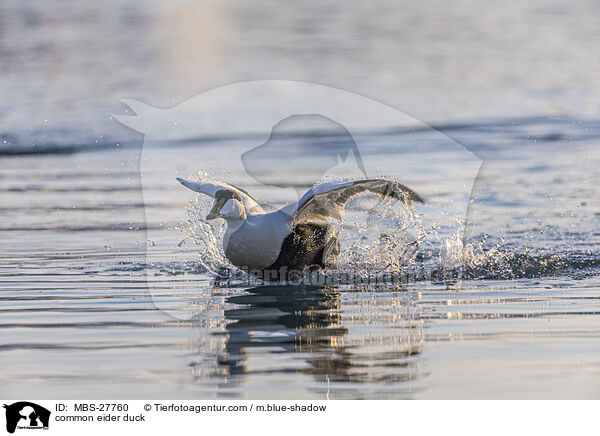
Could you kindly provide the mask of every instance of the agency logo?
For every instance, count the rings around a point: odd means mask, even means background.
[[[2,405],[6,410],[6,429],[10,434],[14,433],[16,429],[28,429],[26,430],[42,429],[47,430],[49,426],[49,421],[51,412],[45,408],[32,402],[22,401],[7,405]]]
[[[383,271],[402,272],[415,277],[433,277],[440,271],[461,272],[463,247],[462,241],[472,189],[482,161],[451,138],[409,115],[384,103],[340,89],[311,83],[277,80],[232,83],[204,92],[170,108],[157,108],[133,99],[124,100],[126,114],[112,116],[125,125],[145,135],[140,160],[140,173],[145,208],[147,241],[146,254],[147,285],[157,307],[177,318],[187,319],[202,310],[218,307],[221,296],[198,295],[194,289],[185,297],[180,282],[154,278],[164,274],[178,274],[195,268],[195,261],[216,277],[227,276],[222,269],[230,266],[225,247],[226,221],[218,219],[224,205],[237,204],[223,197],[218,210],[206,221],[213,202],[210,193],[200,195],[190,204],[191,192],[182,188],[177,179],[224,183],[247,196],[264,212],[277,211],[296,214],[298,210],[286,207],[299,203],[312,188],[319,192],[310,198],[310,214],[293,216],[296,220],[328,222],[328,227],[312,226],[305,234],[313,233],[324,250],[315,249],[306,263],[324,264],[329,274],[338,273],[361,279]],[[390,200],[391,195],[358,197],[341,225],[338,216],[354,193],[364,191],[366,184],[355,187],[352,182],[370,180],[392,181],[409,188],[428,202],[414,209]],[[232,251],[231,256],[241,265],[258,264],[274,271],[273,265],[289,266],[290,261],[276,263],[279,259],[300,251],[282,232],[275,237],[257,236],[257,242],[276,241],[255,253]],[[163,298],[165,289],[170,287],[182,298],[179,303]],[[324,254],[338,252],[336,266]],[[343,236],[339,246],[334,241],[334,230]],[[178,212],[169,207],[172,203],[181,205]],[[186,260],[177,264],[173,258]]]

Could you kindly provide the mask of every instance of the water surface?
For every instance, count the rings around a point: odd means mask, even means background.
[[[590,0],[565,3],[552,0],[510,1],[501,9],[492,1],[348,2],[335,6],[313,1],[282,5],[278,2],[126,2],[114,0],[98,4],[4,0],[0,5],[0,241],[0,384],[5,398],[360,398],[377,399],[462,398],[597,398],[600,391],[600,297],[599,112],[598,2]],[[378,169],[393,166],[399,177],[416,182],[429,203],[417,209],[425,236],[412,263],[413,279],[402,285],[263,286],[213,280],[197,238],[190,239],[186,213],[195,199],[180,186],[153,184],[152,175],[163,177],[160,164],[150,170],[143,194],[139,168],[143,136],[115,122],[109,114],[125,112],[120,100],[132,97],[160,107],[171,107],[203,91],[230,83],[261,79],[301,80],[341,88],[382,101],[412,115],[456,141],[483,162],[473,186],[460,186],[463,168],[454,154],[441,152],[438,132],[408,129],[399,137],[384,129],[364,133],[381,148],[366,151]],[[196,171],[210,171],[231,182],[243,175],[231,169],[231,157],[215,158],[216,145],[199,136],[191,141],[213,156],[216,168],[204,168],[201,162],[186,162]],[[296,194],[255,184],[244,186],[270,207],[279,207]],[[456,187],[470,191],[463,235],[453,240],[457,222],[446,211],[458,204]],[[347,227],[341,228],[348,248],[354,241],[362,202],[350,203]],[[223,132],[217,143],[223,154],[250,140],[239,132]],[[464,238],[464,263],[444,256],[444,249]],[[165,227],[169,237],[153,241],[148,235]],[[170,144],[179,155],[186,153],[186,143]],[[177,163],[172,154],[164,153],[165,166]],[[154,259],[146,266],[146,248],[150,247]],[[401,165],[404,155],[419,165]],[[436,173],[422,170],[435,161]]]
[[[583,398],[597,397],[600,363],[597,356],[600,329],[597,189],[591,181],[598,178],[597,123],[576,126],[569,120],[539,119],[488,127],[450,126],[446,132],[481,154],[485,161],[475,185],[467,219],[465,242],[470,251],[460,280],[417,280],[401,285],[365,286],[270,286],[215,282],[214,275],[204,269],[194,241],[156,253],[160,260],[145,268],[146,228],[145,217],[160,209],[160,216],[176,218],[162,225],[186,226],[176,222],[188,205],[174,200],[167,189],[159,203],[151,203],[145,215],[136,166],[137,149],[44,155],[26,155],[3,158],[3,251],[1,255],[0,336],[3,367],[2,384],[6,397],[149,398]],[[437,245],[422,245],[415,265],[429,264],[443,269]],[[188,314],[185,320],[170,317],[164,310]],[[186,238],[184,230],[173,230],[174,241]],[[434,203],[444,199],[430,195]]]

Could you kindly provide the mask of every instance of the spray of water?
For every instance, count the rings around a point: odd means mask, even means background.
[[[186,236],[181,244],[192,241],[196,244],[199,255],[198,262],[208,271],[216,275],[224,268],[234,268],[226,257],[222,245],[223,236],[226,230],[226,224],[223,219],[207,221],[205,218],[212,205],[213,201],[210,197],[202,194],[198,194],[195,200],[191,201],[187,204],[186,211],[187,222],[188,226],[185,230]],[[205,172],[199,172],[195,180],[205,180],[207,176]]]
[[[373,195],[377,200],[375,205],[367,210],[359,205],[349,204],[347,208],[352,212],[345,216],[343,224],[336,224],[342,248],[338,263],[339,272],[350,272],[355,275],[366,276],[382,272],[400,272],[409,268],[414,264],[419,245],[427,236],[428,232],[424,227],[419,216],[413,207],[388,199],[382,199]]]
[[[426,227],[422,216],[411,206],[373,195],[369,203],[367,194],[350,201],[343,223],[331,222],[338,232],[342,249],[338,261],[337,269],[328,271],[332,274],[349,274],[355,277],[368,277],[382,272],[406,275],[416,280],[473,279],[512,279],[526,277],[537,277],[567,269],[570,265],[569,261],[556,255],[533,255],[528,252],[514,253],[503,240],[493,245],[488,244],[484,234],[475,241],[464,242],[463,237],[463,222],[456,222],[453,227],[460,229],[449,235],[441,231],[439,222]],[[206,221],[205,217],[213,202],[209,197],[200,194],[186,207],[187,223],[186,235],[182,243],[194,243],[198,254],[198,262],[202,268],[215,275],[222,275],[225,270],[229,272],[229,276],[242,277],[242,273],[229,262],[223,251],[222,240],[227,226],[223,220]],[[200,173],[197,179],[206,179],[206,174]]]
[[[402,272],[414,264],[420,243],[427,237],[428,231],[423,227],[420,217],[411,205],[405,205],[396,201],[368,194],[362,197],[371,197],[369,201],[361,200],[361,204],[349,204],[347,209],[353,211],[345,216],[344,223],[332,222],[338,233],[342,248],[336,273],[344,272],[360,276],[366,276],[384,271],[391,272]],[[209,197],[200,194],[186,206],[187,225],[186,235],[182,243],[195,243],[199,255],[198,262],[207,270],[215,274],[221,274],[225,268],[232,271],[236,268],[225,257],[221,241],[227,226],[223,220],[206,221],[205,217],[213,202]],[[201,173],[195,178],[203,181],[206,177],[206,173]]]

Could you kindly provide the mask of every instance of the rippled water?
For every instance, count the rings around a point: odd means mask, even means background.
[[[176,247],[186,237],[185,222],[178,222],[189,203],[179,201],[166,189],[145,213],[136,170],[137,149],[39,156],[23,155],[3,160],[2,192],[4,217],[1,230],[6,245],[1,255],[0,327],[3,393],[8,396],[68,397],[329,398],[595,397],[598,391],[600,326],[597,186],[598,158],[594,144],[600,131],[594,123],[578,126],[569,120],[529,120],[518,126],[498,123],[497,127],[455,126],[445,130],[485,158],[474,189],[466,226],[467,263],[461,281],[419,278],[403,285],[357,286],[251,286],[217,281],[200,263],[199,248],[192,240]],[[160,245],[145,273],[146,227],[181,226],[172,231],[173,243]],[[422,245],[414,265],[439,264],[439,248]],[[153,223],[154,212],[173,221]],[[426,191],[433,204],[443,200],[445,193],[437,198]],[[181,320],[166,313],[185,313]]]
[[[502,11],[492,2],[392,2],[345,2],[345,8],[309,1],[281,6],[272,2],[111,2],[59,6],[47,1],[0,3],[0,240],[0,385],[6,398],[597,398],[600,391],[600,252],[598,77],[598,4],[589,0],[566,4],[554,0],[510,1]],[[217,249],[208,260],[196,220],[209,207],[172,180],[174,167],[187,177],[201,170],[226,181],[239,182],[269,208],[294,200],[295,190],[277,190],[246,178],[237,152],[252,139],[236,131],[217,138],[196,137],[154,149],[149,165],[141,155],[142,136],[116,123],[109,114],[123,114],[122,98],[133,97],[167,108],[203,91],[231,82],[274,78],[322,83],[375,98],[410,113],[437,129],[401,127],[400,133],[374,129],[363,132],[369,175],[390,174],[418,190],[429,201],[415,207],[416,220],[408,231],[421,243],[408,264],[392,270],[409,278],[401,284],[297,286],[249,284],[242,280],[219,281],[206,267],[220,263]],[[368,239],[367,200],[351,201],[345,225],[340,227],[346,265],[367,270],[393,251]],[[443,151],[448,137],[472,159]],[[379,221],[378,229],[392,234],[402,220]]]

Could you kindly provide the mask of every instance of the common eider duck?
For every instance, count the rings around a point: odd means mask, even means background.
[[[383,179],[366,179],[354,181],[338,181],[321,183],[308,190],[299,201],[268,214],[247,192],[228,183],[213,181],[194,181],[177,178],[180,183],[192,190],[212,197],[215,201],[206,219],[210,220],[220,218],[226,219],[227,227],[223,240],[224,253],[232,264],[260,278],[267,280],[284,280],[296,276],[304,270],[325,269],[334,265],[341,248],[336,231],[327,221],[330,217],[341,222],[345,205],[350,198],[360,193],[367,191],[405,203],[416,202],[425,202],[418,194],[401,184]]]

